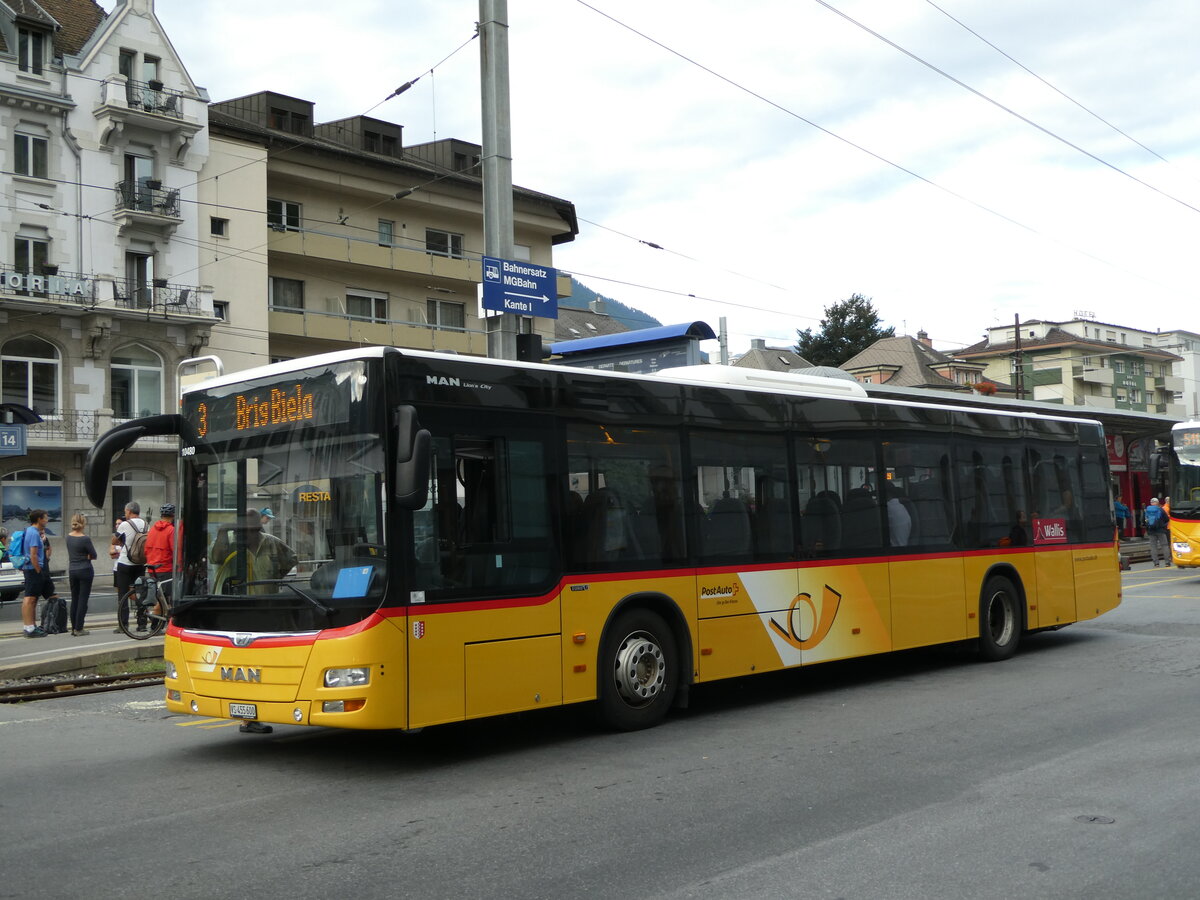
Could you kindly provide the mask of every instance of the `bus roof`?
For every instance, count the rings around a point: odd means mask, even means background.
[[[1074,414],[1039,403],[1039,409],[1028,409],[1010,404],[1000,405],[972,403],[970,399],[943,392],[928,392],[939,395],[928,398],[910,393],[887,396],[867,390],[860,382],[835,378],[717,365],[685,366],[662,370],[655,374],[630,373],[545,363],[515,361],[373,345],[315,355],[228,373],[189,385],[183,390],[184,394],[281,374],[306,368],[362,359],[379,359],[392,351],[411,358],[484,367],[503,367],[555,373],[564,376],[579,376],[711,386],[722,385],[733,389],[768,393],[840,398],[850,402],[935,408],[970,413],[987,412],[1008,417],[1039,418],[1074,422],[1103,423],[1100,413],[1115,411],[1089,410],[1087,414]]]

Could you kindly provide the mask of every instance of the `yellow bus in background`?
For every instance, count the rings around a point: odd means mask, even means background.
[[[973,642],[988,661],[1011,657],[1023,636],[1097,616],[1119,604],[1121,590],[1105,440],[1099,423],[1078,418],[868,398],[857,383],[715,366],[692,367],[646,376],[370,347],[282,363],[203,382],[184,391],[181,415],[138,420],[114,428],[91,450],[85,470],[89,497],[102,504],[112,455],[144,434],[177,434],[180,439],[180,542],[173,617],[165,643],[167,705],[174,712],[245,720],[250,731],[273,722],[353,728],[415,728],[573,703],[592,703],[609,726],[629,730],[654,725],[697,684],[934,644]],[[266,506],[276,514],[265,526],[256,513]]]
[[[1175,424],[1171,431],[1170,464],[1166,467],[1167,483],[1166,495],[1170,497],[1170,516],[1169,537],[1172,561],[1179,567],[1200,567],[1200,422],[1189,421]]]

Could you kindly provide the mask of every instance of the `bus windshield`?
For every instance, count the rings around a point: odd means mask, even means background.
[[[1173,468],[1174,477],[1170,492],[1172,514],[1188,518],[1200,518],[1200,427],[1193,424],[1189,426],[1176,426],[1173,430],[1172,438],[1176,464]]]
[[[295,632],[337,627],[360,621],[381,605],[386,592],[384,436],[357,430],[344,407],[323,415],[319,405],[320,387],[310,382],[288,389],[299,396],[318,395],[317,411],[310,419],[234,434],[222,428],[219,416],[227,397],[212,395],[190,398],[187,416],[207,415],[208,434],[183,453],[183,483],[185,495],[179,590],[175,598],[174,621],[183,628],[232,632]],[[270,385],[261,391],[270,397],[282,391]]]

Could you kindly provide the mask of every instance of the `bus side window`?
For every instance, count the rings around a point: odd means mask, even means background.
[[[682,563],[686,558],[678,441],[669,431],[572,422],[567,428],[568,460],[563,529],[569,565],[584,570],[641,565],[652,566]]]

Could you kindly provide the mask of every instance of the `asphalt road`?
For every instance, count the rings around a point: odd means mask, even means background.
[[[1200,786],[1200,575],[1148,569],[1125,574],[1126,602],[1103,619],[1032,638],[1012,661],[985,665],[953,650],[915,652],[715,685],[693,691],[692,707],[647,733],[613,734],[594,731],[583,710],[559,710],[405,734],[353,733],[282,727],[269,736],[240,735],[235,725],[167,715],[156,689],[1,707],[0,897],[198,897],[844,898],[1192,897],[1200,880],[1200,819],[1195,814]]]

